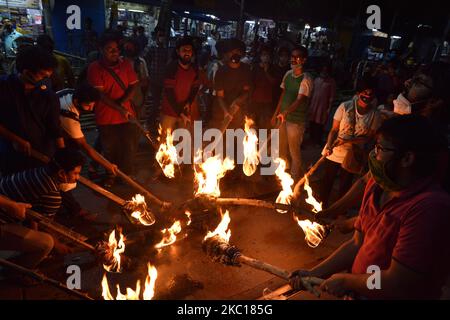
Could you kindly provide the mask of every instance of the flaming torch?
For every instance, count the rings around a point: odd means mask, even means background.
[[[149,210],[146,203],[144,196],[140,195],[141,194],[136,194],[131,201],[127,201],[124,206],[127,211],[132,212],[131,217],[135,220],[131,220],[139,223],[145,226],[149,226],[155,224],[155,218],[153,214]]]
[[[259,260],[254,259],[243,255],[238,248],[229,244],[229,242],[231,235],[231,231],[228,226],[231,220],[227,210],[222,217],[222,219],[217,228],[212,232],[208,232],[203,241],[203,251],[215,262],[219,262],[226,265],[239,266],[245,264],[253,268],[267,272],[279,277],[287,281],[290,279],[290,273],[287,271],[274,266]],[[304,287],[309,291],[317,296],[320,296],[320,292],[313,286],[322,283],[322,279],[311,277],[304,277],[302,280]]]
[[[277,158],[274,162],[279,164],[275,172],[282,186],[282,190],[279,194],[276,200],[276,203],[289,205],[291,203],[291,199],[293,195],[292,185],[294,184],[294,181],[289,173],[286,172],[286,163],[282,158]],[[286,213],[286,211],[278,209],[276,210],[281,213]]]
[[[256,134],[254,129],[250,129],[254,122],[252,119],[245,117],[245,136],[243,142],[243,148],[244,158],[243,167],[243,171],[246,176],[252,176],[255,172],[259,163],[258,142],[258,138]]]
[[[136,283],[136,289],[126,288],[126,294],[122,294],[119,284],[116,285],[117,293],[115,299],[110,291],[108,281],[105,273],[101,281],[102,292],[102,296],[104,300],[140,300],[141,284],[139,279]],[[148,274],[146,278],[145,283],[144,290],[142,296],[143,300],[152,300],[154,296],[155,292],[155,285],[157,277],[157,269],[148,262]]]
[[[220,179],[224,177],[227,171],[234,169],[235,166],[233,161],[228,158],[226,158],[222,161],[219,156],[213,156],[215,157],[210,157],[205,161],[199,165],[194,165],[195,177],[195,181],[197,185],[197,190],[195,193],[196,196],[204,194],[209,195],[216,197],[220,197],[220,189],[219,185]],[[196,154],[195,159],[195,163],[202,159],[202,152],[199,150]]]
[[[160,144],[158,151],[155,156],[158,163],[163,171],[164,175],[168,178],[175,178],[175,165],[178,165],[177,158],[177,151],[173,143],[173,136],[171,130],[167,128],[165,142]],[[159,129],[161,135],[161,126]]]
[[[305,239],[308,245],[313,248],[317,247],[326,235],[327,233],[327,229],[319,223],[308,220],[299,220],[295,215],[294,218],[305,234]],[[310,187],[308,178],[305,175],[305,180],[304,189],[307,193],[308,197],[304,200],[313,207],[312,211],[317,214],[322,210],[322,203],[318,202],[314,197],[312,188]]]
[[[98,249],[105,262],[104,262],[103,266],[106,271],[119,273],[122,272],[122,255],[125,251],[125,238],[120,229],[121,228],[117,228],[117,232],[119,236],[119,240],[117,240],[116,229],[111,232],[109,236],[108,242],[104,241],[99,244]]]

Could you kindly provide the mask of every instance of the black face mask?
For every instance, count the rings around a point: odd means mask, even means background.
[[[236,64],[241,62],[240,61],[242,57],[242,55],[238,54],[233,54],[230,59],[231,61],[232,62]]]

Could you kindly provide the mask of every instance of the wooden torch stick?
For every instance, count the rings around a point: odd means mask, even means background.
[[[66,292],[81,299],[86,300],[94,300],[86,294],[81,292],[70,289],[58,281],[47,277],[46,276],[31,270],[23,267],[7,260],[0,258],[0,265],[19,273],[24,274],[33,278],[37,280],[41,281]]]
[[[61,225],[56,223],[49,219],[32,210],[28,209],[26,211],[26,215],[29,219],[34,220],[42,226],[47,229],[52,231],[61,236],[81,246],[91,251],[96,252],[96,249],[91,245],[82,240],[87,238]]]
[[[164,208],[170,206],[170,204],[162,201],[152,194],[145,188],[118,169],[118,175],[126,182],[131,186],[143,193],[149,200],[160,206]],[[84,177],[80,177],[79,181],[86,186],[99,193],[122,206],[126,202],[120,198]],[[32,148],[31,153],[32,157],[45,163],[47,163],[51,160],[47,156],[33,149]]]

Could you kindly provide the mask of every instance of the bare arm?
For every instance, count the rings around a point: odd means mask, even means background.
[[[364,235],[356,230],[354,234],[353,238],[347,241],[343,244],[335,251],[328,258],[312,269],[310,271],[313,275],[322,278],[327,278],[332,275],[339,272],[345,271],[350,269],[359,250],[363,242]]]
[[[327,141],[326,148],[327,149],[331,151],[334,144],[338,136],[340,124],[340,121],[334,120],[333,121],[332,127],[328,135]]]
[[[350,209],[358,206],[361,204],[364,193],[365,187],[370,176],[370,173],[367,174],[355,181],[355,182],[346,194],[341,198],[335,202],[328,208],[324,210],[321,214],[326,218],[336,218],[337,215],[344,213]]]
[[[370,290],[367,285],[368,279],[372,274],[343,274],[344,284],[348,291],[356,292],[362,296],[373,299],[415,299],[423,297],[423,292],[419,292],[418,288],[425,288],[428,280],[426,275],[417,273],[397,262],[396,260],[392,259],[389,269],[381,271],[381,276],[380,278],[381,290]]]
[[[297,98],[288,108],[288,109],[283,112],[285,116],[286,116],[291,113],[295,111],[303,102],[308,100],[309,98],[306,96],[302,94],[299,94]]]
[[[80,146],[89,157],[104,167],[105,169],[114,173],[116,173],[117,169],[117,166],[113,164],[108,161],[103,157],[93,148],[87,142],[85,138],[86,137],[83,137],[78,139],[74,139],[76,143]]]

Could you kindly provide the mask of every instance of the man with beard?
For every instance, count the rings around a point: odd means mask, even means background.
[[[167,66],[163,92],[162,103],[161,118],[162,136],[165,137],[167,129],[173,130],[180,126],[186,127],[190,122],[198,117],[198,112],[195,100],[199,87],[198,71],[196,67],[192,65],[193,49],[193,42],[191,37],[184,37],[177,42],[176,47],[177,59],[173,61]]]
[[[369,157],[369,166],[372,177],[368,181],[358,218],[355,223],[355,230],[353,238],[347,241],[327,259],[309,271],[299,270],[294,272],[291,283],[297,289],[302,286],[299,277],[308,275],[328,279],[321,285],[321,289],[339,297],[351,293],[357,298],[386,299],[438,299],[450,268],[450,232],[450,197],[434,180],[432,174],[438,162],[439,154],[447,145],[446,137],[436,130],[427,118],[416,115],[406,115],[387,120],[377,132],[377,142]],[[370,287],[373,266],[377,266],[381,271],[379,281],[380,287],[375,289]]]
[[[103,149],[105,157],[109,160],[115,163],[127,174],[133,174],[133,163],[135,146],[136,126],[129,121],[129,117],[136,117],[131,101],[139,87],[139,81],[131,63],[127,60],[120,57],[119,40],[114,33],[106,33],[100,38],[99,45],[102,56],[101,59],[90,64],[88,70],[88,82],[100,92],[100,99],[95,107],[96,121],[99,129],[100,139]],[[104,182],[106,186],[111,186],[114,182],[114,175],[109,175],[108,179]]]
[[[248,106],[248,101],[250,93],[251,81],[251,73],[250,66],[240,61],[245,53],[245,44],[241,41],[237,39],[227,39],[222,43],[216,44],[223,49],[225,64],[218,69],[214,79],[214,87],[216,94],[216,99],[210,127],[218,127],[221,122],[227,118],[232,118],[233,122],[229,126],[229,128],[238,128],[242,127],[243,119],[243,114]]]

